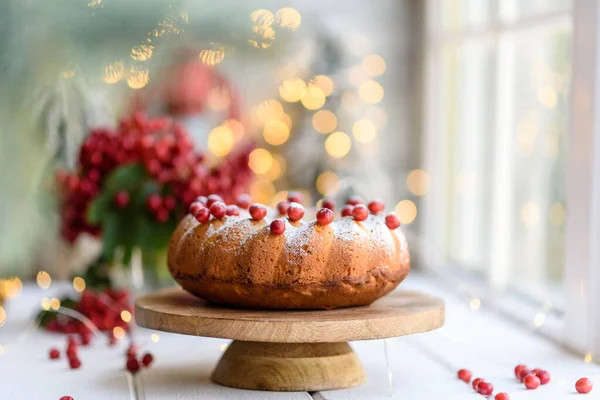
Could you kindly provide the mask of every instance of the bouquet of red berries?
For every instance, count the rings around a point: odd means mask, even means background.
[[[252,145],[240,146],[217,165],[209,166],[204,154],[196,150],[189,135],[182,125],[166,117],[149,119],[143,113],[136,113],[130,119],[121,121],[117,130],[93,129],[80,148],[77,169],[73,172],[58,171],[57,177],[62,199],[60,207],[62,223],[61,235],[73,243],[81,232],[85,232],[102,237],[104,260],[111,260],[116,247],[122,247],[126,261],[134,247],[153,252],[165,248],[177,221],[188,207],[198,196],[216,193],[228,201],[233,201],[239,195],[246,192],[253,175],[248,163]]]

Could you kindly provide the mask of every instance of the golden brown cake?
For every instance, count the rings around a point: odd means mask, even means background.
[[[344,207],[342,214],[333,220],[334,212],[324,208],[317,211],[317,219],[303,222],[304,209],[295,202],[278,205],[279,218],[270,218],[265,206],[254,204],[246,211],[249,202],[246,197],[235,206],[225,206],[217,196],[212,195],[207,198],[201,198],[190,206],[190,213],[184,217],[173,234],[169,245],[168,260],[169,269],[175,280],[187,291],[208,301],[235,307],[271,309],[327,309],[370,304],[396,287],[408,275],[410,262],[406,240],[399,228],[400,224],[394,214],[382,215],[383,203],[371,202],[368,207],[358,203]],[[287,211],[287,217],[280,214]]]

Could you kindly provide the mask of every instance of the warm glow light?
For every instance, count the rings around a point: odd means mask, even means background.
[[[261,26],[264,25],[269,26],[273,23],[275,18],[272,12],[268,10],[264,9],[259,9],[254,11],[253,11],[250,16],[252,21],[257,25]]]
[[[132,48],[130,55],[134,60],[139,61],[143,61],[147,60],[152,57],[154,46],[150,45],[142,44],[142,45]]]
[[[230,93],[228,89],[224,87],[215,87],[209,91],[207,99],[208,107],[215,111],[219,111],[227,109],[230,105],[231,101]]]
[[[225,56],[225,52],[223,48],[216,49],[204,49],[200,51],[199,55],[199,59],[203,64],[212,66],[218,64],[222,62]]]
[[[244,133],[244,128],[243,124],[239,121],[235,119],[229,119],[222,124],[222,125],[232,131],[234,137],[234,141],[237,141],[243,137]]]
[[[307,85],[302,79],[298,78],[293,78],[283,81],[279,88],[279,92],[280,96],[284,101],[289,102],[295,102],[300,101],[305,94],[307,89]]]
[[[352,129],[352,133],[356,140],[362,143],[367,143],[371,142],[376,138],[377,132],[376,128],[373,122],[367,119],[362,119],[355,122]]]
[[[317,190],[323,195],[330,195],[337,192],[341,189],[341,183],[339,178],[334,172],[327,171],[320,174],[317,179],[316,184]]]
[[[273,155],[273,161],[271,167],[263,176],[271,181],[278,179],[282,176],[285,171],[286,166],[284,158],[279,155]]]
[[[250,153],[249,158],[249,166],[255,173],[259,174],[263,174],[267,172],[271,168],[273,161],[272,156],[270,152],[262,148],[257,148]]]
[[[269,144],[274,145],[280,145],[286,142],[289,138],[290,130],[288,126],[283,122],[279,120],[273,120],[266,123],[264,127],[263,134],[264,138]]]
[[[113,328],[113,335],[116,339],[120,340],[124,338],[125,336],[125,331],[122,327],[118,326]]]
[[[535,327],[541,327],[545,322],[545,315],[542,313],[537,313],[535,317],[533,322]]]
[[[284,113],[281,118],[281,121],[287,125],[290,131],[293,125],[291,117],[288,114]]]
[[[64,71],[63,71],[62,75],[63,77],[68,79],[73,77],[74,75],[75,77],[76,70],[74,69],[68,69]]]
[[[363,83],[371,79],[371,76],[364,70],[362,66],[358,65],[353,67],[348,70],[348,80],[353,86],[359,87]]]
[[[55,298],[51,298],[53,299],[50,299],[50,307],[55,311],[59,309],[61,304],[59,300],[60,299]]]
[[[521,213],[521,218],[524,224],[528,226],[533,226],[539,222],[540,216],[540,211],[538,206],[532,202],[527,202],[522,206]]]
[[[384,90],[382,86],[377,82],[373,80],[369,80],[361,84],[359,90],[359,94],[361,99],[366,102],[372,104],[377,104],[383,99],[384,95]]]
[[[123,321],[128,323],[129,322],[131,321],[132,317],[131,313],[129,311],[125,310],[123,310],[122,312],[121,310],[120,316]]]
[[[538,88],[537,97],[539,102],[545,107],[549,109],[552,109],[556,107],[558,100],[558,96],[556,92],[552,86],[546,85]]]
[[[337,119],[334,113],[330,111],[326,110],[321,110],[313,115],[312,122],[313,126],[317,132],[322,133],[329,133],[335,130],[337,123]]]
[[[209,132],[208,139],[207,143],[209,151],[213,154],[218,157],[222,157],[228,154],[231,150],[233,146],[235,141],[233,132],[227,127],[223,125],[216,127]]]
[[[110,84],[114,84],[118,82],[123,78],[124,74],[124,67],[122,61],[118,61],[114,63],[106,66],[105,69],[104,81]]]
[[[274,207],[280,202],[285,201],[287,201],[287,197],[288,191],[280,191],[275,194],[272,199],[271,205]]]
[[[337,131],[329,135],[325,142],[325,148],[327,152],[331,157],[338,158],[344,157],[349,152],[351,148],[352,142],[350,138],[346,133]]]
[[[286,7],[278,10],[275,15],[275,18],[280,27],[286,28],[292,31],[296,31],[301,24],[301,15],[295,8]]]
[[[334,89],[334,84],[332,79],[327,76],[323,75],[316,75],[309,83],[309,87],[311,86],[315,86],[320,88],[326,96],[327,96],[331,95]]]
[[[152,342],[156,343],[159,342],[160,338],[158,334],[154,333],[150,336]]]
[[[474,298],[469,301],[469,308],[473,311],[478,311],[481,305],[481,302],[479,298]]]
[[[135,89],[139,89],[144,87],[147,85],[149,78],[149,71],[146,69],[132,68],[129,73],[127,80],[127,84],[130,88]]]
[[[417,215],[417,208],[415,204],[410,200],[402,200],[396,205],[395,210],[397,216],[402,224],[409,224],[413,222]]]
[[[565,219],[565,208],[563,204],[559,203],[555,203],[551,205],[549,212],[549,219],[551,224],[557,227],[563,226]]]
[[[4,284],[5,288],[4,289],[6,298],[10,299],[15,298],[21,294],[23,286],[21,279],[17,277],[14,278],[6,280]]]
[[[254,34],[254,38],[249,39],[249,43],[258,48],[265,49],[271,46],[272,42],[275,38],[275,32],[271,26],[265,25],[255,25],[251,28]]]
[[[302,98],[301,97],[301,102],[304,107],[310,110],[315,110],[321,108],[325,103],[326,97],[323,91],[320,87],[315,86],[311,86],[307,88],[306,92]]]
[[[45,297],[41,299],[41,305],[42,309],[46,310],[46,311],[50,310],[51,306],[50,299],[49,299],[46,297]]]
[[[263,124],[269,121],[274,120],[281,120],[284,113],[283,108],[280,102],[274,99],[270,99],[261,102],[257,107],[256,112],[257,119]]]
[[[250,194],[254,202],[265,204],[269,204],[274,195],[276,191],[273,183],[267,180],[256,180],[251,184],[250,189]]]
[[[594,360],[593,359],[592,355],[588,353],[589,354],[586,354],[584,358],[584,362],[589,364],[590,363]]]
[[[47,272],[43,271],[39,271],[36,277],[36,281],[39,287],[43,289],[47,289],[50,287],[51,283],[51,278],[50,276]]]
[[[0,327],[4,325],[6,321],[6,313],[5,309],[1,306],[0,307]]]
[[[372,76],[376,76],[380,75],[384,73],[386,69],[386,65],[385,60],[380,56],[375,54],[371,54],[364,57],[362,61],[362,66],[365,71]]]
[[[75,277],[73,280],[73,285],[74,289],[78,292],[82,292],[85,290],[86,284],[84,279],[80,277]]]
[[[427,193],[429,189],[430,183],[428,174],[423,170],[419,169],[415,169],[410,172],[407,177],[406,183],[410,192],[417,196],[421,196]]]

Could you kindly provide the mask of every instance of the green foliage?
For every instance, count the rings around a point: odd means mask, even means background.
[[[176,225],[176,219],[172,212],[170,219],[165,223],[159,223],[149,213],[146,207],[146,203],[148,196],[154,193],[162,194],[159,185],[148,176],[142,166],[137,164],[120,166],[108,176],[102,192],[92,202],[87,213],[87,218],[90,223],[102,225],[103,260],[113,260],[116,248],[121,247],[124,251],[124,263],[128,263],[133,247],[140,247],[143,252],[156,252],[165,248]],[[121,191],[129,192],[130,202],[125,208],[119,208],[114,203],[114,196]]]

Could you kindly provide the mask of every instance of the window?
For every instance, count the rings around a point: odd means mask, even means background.
[[[587,107],[594,104],[594,55],[598,53],[597,3],[586,0],[519,1],[515,0],[483,1],[439,1],[430,1],[428,8],[425,113],[425,169],[431,172],[432,189],[424,200],[424,236],[436,253],[429,263],[440,270],[471,277],[494,293],[509,292],[521,295],[541,310],[572,319],[574,304],[588,307],[578,315],[585,319],[598,310],[591,310],[592,298],[583,294],[588,289],[599,289],[592,278],[600,272],[600,265],[591,265],[599,259],[590,240],[598,237],[597,214],[599,201],[593,197],[599,181],[592,162],[598,163],[598,127],[594,138],[594,114]],[[577,84],[589,91],[586,104],[577,99]],[[584,49],[573,36],[583,30],[589,42]],[[592,351],[589,337],[576,346],[583,351]],[[580,249],[580,262],[575,262],[575,249]],[[574,73],[577,66],[587,66],[588,70]],[[574,206],[582,208],[571,214]],[[541,317],[535,325],[545,322]],[[576,67],[573,59],[581,61]]]

